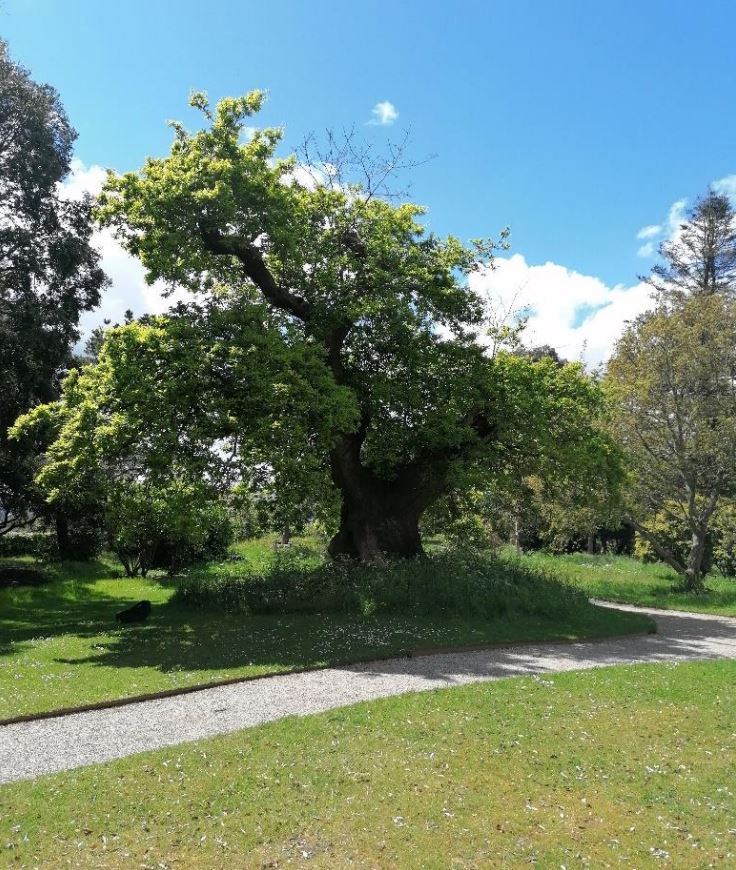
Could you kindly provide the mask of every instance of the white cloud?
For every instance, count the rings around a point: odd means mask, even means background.
[[[678,234],[681,224],[687,218],[685,213],[687,204],[687,200],[683,198],[673,203],[668,212],[667,223],[668,236],[671,238]]]
[[[103,293],[100,306],[93,311],[83,314],[80,323],[82,344],[93,328],[101,324],[106,318],[114,322],[122,322],[126,309],[131,309],[137,317],[145,313],[161,314],[178,300],[187,298],[191,295],[185,290],[177,291],[167,299],[164,295],[165,285],[161,281],[149,286],[145,280],[145,271],[139,260],[124,250],[109,229],[94,232],[91,243],[100,251],[102,267],[112,283]],[[61,195],[72,199],[79,198],[86,193],[98,194],[106,178],[106,170],[96,165],[87,167],[78,160],[73,160],[71,174],[60,186]]]
[[[647,239],[655,237],[661,234],[662,230],[661,225],[648,225],[639,230],[637,234],[637,239]]]
[[[399,114],[395,106],[389,101],[382,101],[377,103],[372,110],[373,117],[368,123],[371,125],[387,126],[393,124],[397,119]]]
[[[59,193],[62,198],[70,200],[80,200],[85,194],[98,195],[107,176],[107,170],[97,165],[86,167],[79,159],[72,159],[71,173],[58,187]]]
[[[673,240],[678,237],[682,223],[686,218],[685,212],[687,204],[687,199],[679,199],[673,203],[669,210],[665,221],[659,224],[651,224],[643,227],[636,233],[636,239],[647,241],[637,249],[637,256],[644,258],[651,258],[656,254],[658,243],[666,239]]]
[[[528,308],[529,317],[523,338],[527,346],[549,344],[567,359],[582,359],[588,366],[596,366],[608,359],[626,322],[633,319],[652,305],[651,288],[645,284],[608,286],[597,277],[584,275],[551,262],[540,265],[529,265],[521,254],[506,258],[498,258],[495,270],[484,270],[470,275],[471,287],[498,307]]]
[[[734,202],[736,205],[736,174],[732,174],[714,182],[713,187],[716,192],[729,196]]]
[[[590,366],[596,366],[610,357],[626,323],[653,306],[652,288],[643,282],[628,286],[621,284],[610,287],[596,277],[581,274],[551,262],[540,265],[529,265],[523,256],[518,255],[498,259],[495,271],[482,271],[471,276],[471,285],[478,292],[492,299],[496,306],[505,309],[512,305],[517,309],[527,307],[530,312],[524,340],[527,345],[550,344],[566,359],[582,359]],[[645,242],[637,249],[638,256],[647,257],[655,256],[658,242],[677,239],[685,220],[688,201],[683,198],[672,203],[663,222],[644,226],[637,232],[637,238]],[[736,173],[714,182],[713,189],[729,196],[736,202]]]
[[[319,187],[324,185],[330,175],[327,169],[302,163],[296,163],[283,177],[283,181],[289,185],[295,184],[310,190],[315,190]]]

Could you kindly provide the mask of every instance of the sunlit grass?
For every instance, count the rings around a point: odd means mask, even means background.
[[[307,864],[318,867],[659,867],[694,868],[735,866],[736,662],[624,667],[512,680],[391,698],[305,718],[292,718],[239,733],[0,788],[0,836],[8,866],[270,867]]]
[[[677,609],[736,616],[736,580],[713,573],[706,578],[706,590],[701,595],[677,591],[678,576],[673,570],[662,564],[646,564],[627,556],[575,554],[552,555],[541,552],[532,552],[521,557],[523,563],[549,572],[576,585],[592,597],[630,604],[668,609]]]

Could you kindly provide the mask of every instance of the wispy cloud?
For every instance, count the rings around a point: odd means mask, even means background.
[[[713,187],[718,193],[728,196],[736,203],[736,174],[732,174],[714,182]]]
[[[666,239],[672,240],[678,237],[681,225],[684,220],[687,203],[687,199],[679,199],[673,203],[669,210],[666,218],[662,223],[646,225],[637,232],[636,238],[645,242],[637,249],[637,256],[644,258],[652,258],[656,253],[658,244]]]
[[[389,101],[382,101],[375,104],[372,110],[372,118],[367,124],[372,125],[387,126],[394,123],[397,119],[399,114],[394,104]]]
[[[683,198],[673,203],[668,213],[667,224],[667,228],[670,236],[674,236],[680,229],[680,225],[684,222],[686,217],[685,213],[687,204],[687,200]]]

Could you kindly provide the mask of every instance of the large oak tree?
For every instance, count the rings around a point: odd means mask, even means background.
[[[503,352],[490,359],[475,340],[484,320],[481,302],[468,287],[467,273],[492,259],[493,243],[478,241],[469,245],[425,232],[420,207],[379,196],[374,186],[351,182],[329,165],[304,166],[276,156],[281,131],[266,128],[244,138],[244,124],[261,106],[263,94],[257,92],[210,107],[202,94],[192,98],[209,123],[195,134],[174,123],[175,139],[168,157],[148,160],[140,171],[109,178],[98,209],[102,222],[114,226],[123,244],[145,264],[149,278],[196,291],[201,301],[171,316],[112,330],[98,368],[86,370],[69,390],[45,477],[80,466],[74,452],[82,442],[97,456],[109,449],[111,430],[127,433],[115,442],[161,469],[160,456],[171,455],[179,464],[194,445],[209,445],[209,457],[223,455],[222,437],[229,439],[249,467],[266,467],[275,478],[302,492],[328,476],[341,500],[339,527],[329,547],[332,554],[371,560],[387,555],[410,556],[421,552],[419,517],[441,494],[478,476],[535,473],[542,467],[573,475],[584,453],[586,468],[612,449],[595,425],[600,406],[598,389],[577,366],[558,367],[550,359],[537,362]]]

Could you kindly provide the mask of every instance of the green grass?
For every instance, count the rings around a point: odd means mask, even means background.
[[[713,573],[706,578],[706,592],[697,595],[674,590],[679,578],[673,570],[661,564],[646,564],[626,556],[574,554],[552,555],[541,552],[532,552],[521,557],[522,563],[550,573],[576,585],[591,597],[629,604],[667,609],[678,609],[732,616],[736,616],[736,581]]]
[[[432,868],[459,867],[660,867],[695,868],[736,866],[736,662],[631,666],[475,685],[386,699],[306,718],[292,718],[238,733],[0,788],[0,836],[6,866],[153,867],[279,867],[287,865]]]
[[[596,608],[578,601],[566,613],[511,612],[488,619],[480,615],[450,616],[379,613],[367,617],[357,613],[258,615],[216,612],[187,606],[175,597],[175,584],[166,578],[124,579],[112,561],[66,564],[56,572],[56,580],[47,586],[0,590],[0,718],[45,711],[195,685],[213,681],[404,653],[411,648],[602,636],[647,630],[652,623],[644,617]],[[224,563],[217,571],[261,571],[272,557],[268,540],[239,546],[241,561]],[[144,625],[118,628],[113,617],[118,610],[143,597],[154,603],[151,617]],[[306,565],[319,560],[314,547],[304,541]]]

